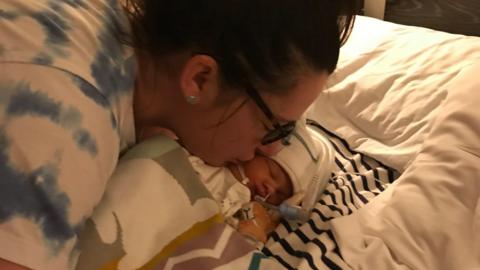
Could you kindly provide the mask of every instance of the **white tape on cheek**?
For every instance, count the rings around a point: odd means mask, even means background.
[[[268,195],[264,197],[258,196],[260,195],[255,195],[254,199],[257,201],[262,202],[266,202],[266,201],[270,196],[272,194],[268,193],[270,194],[266,194]]]

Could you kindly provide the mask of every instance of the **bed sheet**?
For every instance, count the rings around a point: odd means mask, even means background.
[[[337,164],[342,172],[350,175],[353,181],[337,182],[334,174],[321,201],[317,204],[311,220],[299,227],[283,221],[264,250],[265,254],[274,257],[288,269],[478,269],[480,255],[478,235],[480,231],[479,194],[480,165],[478,146],[473,142],[480,142],[480,110],[475,111],[471,98],[479,104],[480,74],[480,38],[454,35],[423,28],[399,25],[359,16],[350,39],[342,49],[338,69],[329,80],[328,87],[308,111],[308,117],[318,121],[337,148]],[[390,185],[388,178],[371,179],[368,166],[372,169],[406,173]],[[452,117],[460,122],[449,126],[443,122]],[[457,149],[436,147],[437,144],[461,146]],[[373,164],[356,163],[366,159],[378,163],[378,168]],[[462,98],[470,108],[462,108]],[[341,160],[353,165],[345,167]],[[438,130],[442,130],[443,135],[438,135]]]
[[[329,80],[327,88],[308,111],[308,117],[316,120],[331,131],[346,139],[354,149],[371,156],[400,171],[404,171],[419,151],[426,135],[431,128],[431,124],[448,93],[463,87],[461,83],[451,84],[460,72],[480,61],[480,37],[472,37],[445,33],[424,28],[400,25],[358,15],[350,38],[341,50],[338,67]]]
[[[405,172],[395,183],[395,187],[389,189],[376,198],[368,205],[350,216],[333,220],[331,225],[342,255],[352,269],[436,269],[440,270],[461,269],[480,269],[480,111],[478,107],[480,103],[480,82],[479,77],[480,63],[464,71],[452,82],[452,86],[458,86],[457,90],[450,93],[443,104],[419,153]]]

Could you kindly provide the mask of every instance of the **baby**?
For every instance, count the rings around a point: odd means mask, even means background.
[[[190,154],[189,159],[193,168],[212,195],[220,204],[222,213],[228,222],[242,233],[257,241],[266,242],[267,236],[277,225],[280,217],[276,211],[264,207],[262,201],[272,205],[279,205],[287,200],[290,205],[299,204],[308,189],[312,178],[316,174],[324,187],[328,179],[333,164],[334,156],[332,147],[326,138],[313,130],[308,129],[304,121],[299,121],[296,128],[289,141],[289,145],[285,146],[275,157],[256,155],[252,160],[239,165],[232,164],[225,167],[212,167],[197,157]],[[256,202],[255,198],[261,198],[260,202]],[[159,133],[157,129],[154,133]]]
[[[230,220],[237,229],[242,233],[257,241],[265,243],[267,239],[267,235],[277,226],[280,218],[278,212],[267,209],[259,202],[253,200],[255,196],[263,201],[272,205],[279,205],[285,201],[293,198],[294,190],[292,180],[283,168],[274,160],[265,156],[257,155],[250,161],[246,162],[240,166],[229,166],[230,170],[237,180],[243,183],[250,190],[251,202],[244,202],[240,210],[236,212],[233,218],[238,218],[238,223],[236,219]],[[291,204],[296,204],[300,201],[293,202],[292,200]],[[222,207],[226,203],[222,201]]]
[[[252,160],[239,165],[230,165],[226,167],[211,167],[195,156],[190,156],[189,158],[195,171],[199,174],[200,178],[212,195],[220,204],[228,223],[235,227],[241,232],[254,239],[266,243],[267,236],[276,226],[279,221],[278,212],[264,207],[262,203],[255,200],[259,198],[266,203],[277,206],[286,201],[291,205],[299,204],[309,187],[312,177],[316,174],[323,188],[327,183],[334,161],[334,154],[333,149],[329,141],[316,131],[308,129],[304,122],[299,122],[287,145],[275,157],[268,157],[257,154]]]
[[[244,184],[250,190],[252,198],[256,195],[265,199],[266,202],[274,205],[278,205],[292,196],[294,191],[292,180],[283,168],[276,161],[271,158],[260,155],[256,155],[253,159],[242,164],[242,166],[230,165],[227,167],[236,179]]]

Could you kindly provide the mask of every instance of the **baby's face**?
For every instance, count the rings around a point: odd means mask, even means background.
[[[293,185],[288,175],[275,161],[269,158],[261,156],[257,156],[249,162],[244,163],[244,168],[246,176],[248,177],[250,181],[247,185],[251,191],[252,195],[252,199],[256,195],[263,197],[268,197],[267,202],[273,204],[278,205],[293,195]]]

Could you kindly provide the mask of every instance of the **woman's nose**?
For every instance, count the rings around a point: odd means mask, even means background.
[[[241,157],[238,159],[242,162],[246,162],[252,160],[255,156],[255,151],[251,151],[253,152],[249,152],[245,154]]]
[[[264,155],[269,156],[273,156],[277,154],[283,147],[281,141],[277,141],[267,145],[261,145],[257,147],[258,151]]]

